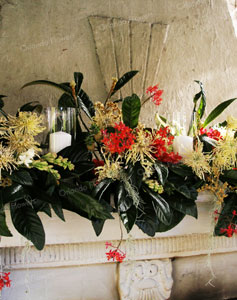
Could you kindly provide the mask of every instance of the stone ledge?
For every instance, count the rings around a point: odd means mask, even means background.
[[[43,251],[38,251],[33,247],[8,247],[2,248],[0,249],[3,267],[8,269],[39,268],[69,266],[108,263],[105,253],[106,251],[104,242],[90,242],[88,243],[82,243],[46,245]],[[127,253],[127,260],[139,260],[156,259],[177,257],[192,256],[211,253],[220,253],[233,252],[237,251],[237,238],[233,236],[232,238],[220,237],[213,237],[208,233],[203,233],[199,234],[185,235],[180,236],[138,239],[128,243],[124,241],[121,245],[121,249]],[[120,241],[118,240],[113,242],[115,245]]]

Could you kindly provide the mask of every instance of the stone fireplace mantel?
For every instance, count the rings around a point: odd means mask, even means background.
[[[44,214],[40,214],[46,233],[46,245],[43,251],[38,251],[16,232],[9,220],[10,216],[7,216],[7,220],[14,237],[10,238],[2,237],[0,245],[1,259],[3,268],[11,271],[29,269],[60,268],[91,265],[91,267],[100,264],[109,264],[106,257],[105,242],[112,242],[113,245],[118,245],[121,235],[119,221],[116,215],[114,220],[107,220],[102,234],[97,238],[94,232],[91,223],[87,220],[71,212],[65,211],[65,216],[66,222],[61,221],[55,214],[51,219]],[[128,236],[123,229],[123,241],[120,248],[126,252],[127,257],[125,262],[120,265],[120,274],[126,273],[122,268],[126,268],[126,264],[132,261],[140,266],[137,268],[149,269],[151,273],[154,268],[161,269],[160,264],[169,270],[169,275],[165,270],[166,277],[163,281],[167,283],[168,277],[172,280],[171,274],[172,270],[171,258],[207,254],[233,252],[237,251],[237,240],[235,236],[231,238],[221,237],[213,237],[212,233],[213,229],[213,222],[210,213],[212,210],[212,203],[208,197],[204,195],[199,197],[198,204],[198,212],[199,216],[197,220],[192,217],[186,216],[180,224],[171,230],[163,233],[157,233],[155,237],[151,238],[142,233],[138,228],[134,228]],[[119,282],[119,289],[126,294],[123,290],[125,280],[120,277]],[[162,283],[158,289],[154,290],[151,294],[155,297],[152,293],[161,293],[162,287]],[[144,284],[145,290],[149,289],[149,285]],[[129,299],[122,295],[120,299]],[[156,299],[165,299],[167,295],[162,297]],[[133,292],[131,289],[130,296]]]

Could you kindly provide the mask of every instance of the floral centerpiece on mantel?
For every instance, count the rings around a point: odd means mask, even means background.
[[[164,117],[156,115],[156,128],[148,128],[139,121],[140,111],[148,101],[153,101],[155,106],[161,104],[163,91],[158,89],[158,85],[148,88],[146,97],[143,101],[135,94],[122,99],[111,100],[113,95],[136,75],[137,71],[132,71],[125,74],[118,80],[114,79],[108,96],[104,102],[93,103],[81,87],[83,79],[82,73],[74,73],[74,81],[59,84],[49,81],[41,80],[28,83],[24,87],[37,84],[46,84],[61,89],[63,93],[58,102],[58,107],[75,107],[77,112],[77,133],[75,142],[58,153],[40,154],[41,147],[33,137],[43,130],[42,117],[36,113],[43,108],[37,103],[29,103],[20,108],[16,117],[7,115],[3,110],[3,101],[1,96],[1,111],[3,115],[0,121],[1,131],[1,150],[0,166],[1,172],[0,207],[0,235],[11,236],[5,220],[5,210],[10,208],[12,221],[16,229],[40,250],[45,246],[45,231],[37,212],[44,212],[51,217],[51,209],[64,221],[63,209],[70,210],[90,220],[97,235],[101,233],[105,220],[113,218],[111,212],[117,212],[128,233],[135,224],[148,236],[154,236],[156,232],[166,231],[174,227],[187,215],[198,217],[197,207],[195,201],[200,190],[211,190],[216,198],[217,208],[215,217],[218,221],[215,228],[215,234],[230,236],[236,231],[237,196],[236,191],[237,173],[235,169],[237,149],[236,136],[237,122],[235,118],[230,118],[218,127],[206,129],[208,124],[236,99],[227,100],[219,105],[202,121],[206,105],[206,97],[201,83],[199,82],[201,90],[194,98],[194,106],[189,131],[192,137],[176,136],[175,130]]]

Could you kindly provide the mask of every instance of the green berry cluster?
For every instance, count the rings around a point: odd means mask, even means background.
[[[145,182],[149,188],[155,192],[159,193],[159,194],[163,193],[164,189],[162,185],[160,184],[155,180],[153,179],[149,179],[151,180],[146,180]]]

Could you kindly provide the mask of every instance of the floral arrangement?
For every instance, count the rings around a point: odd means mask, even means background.
[[[45,246],[45,231],[37,212],[44,212],[51,217],[51,209],[64,221],[63,209],[70,210],[90,220],[97,236],[102,232],[105,221],[113,218],[111,212],[117,212],[128,233],[136,225],[149,236],[154,236],[158,232],[167,231],[174,227],[187,215],[198,217],[196,202],[199,191],[210,190],[215,196],[215,235],[231,236],[236,230],[237,216],[236,218],[237,204],[236,185],[237,181],[236,164],[237,145],[236,140],[237,120],[231,117],[216,127],[206,128],[218,115],[236,99],[231,99],[221,103],[202,121],[206,105],[206,98],[202,84],[198,81],[201,91],[193,97],[194,106],[188,136],[177,136],[172,125],[162,116],[156,115],[156,128],[149,128],[139,121],[140,110],[151,100],[155,105],[161,105],[163,92],[158,85],[149,87],[146,92],[146,97],[142,100],[135,94],[122,99],[116,99],[114,94],[136,75],[137,71],[130,71],[117,80],[113,79],[112,85],[108,95],[104,102],[93,103],[82,87],[83,77],[82,73],[75,73],[73,82],[56,83],[44,80],[40,80],[27,83],[24,87],[39,84],[47,84],[64,91],[58,102],[58,107],[75,107],[77,114],[77,133],[75,142],[58,153],[40,154],[41,148],[34,137],[43,130],[42,117],[35,112],[41,110],[39,103],[29,103],[20,108],[16,117],[8,116],[3,110],[3,99],[1,109],[1,150],[0,168],[2,173],[1,182],[1,190],[0,235],[11,236],[5,220],[5,209],[10,208],[12,221],[16,229],[40,250]],[[108,259],[122,261],[126,255],[110,243],[105,246],[113,248],[107,253]]]

